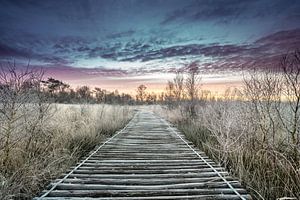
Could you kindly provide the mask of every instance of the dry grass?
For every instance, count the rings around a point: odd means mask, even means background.
[[[155,107],[155,111],[170,121],[177,125],[179,129],[183,131],[188,139],[205,152],[216,161],[219,162],[229,170],[233,175],[239,179],[255,199],[275,199],[285,197],[292,197],[300,199],[300,163],[294,162],[292,158],[293,155],[292,146],[289,142],[289,137],[283,130],[278,121],[275,122],[277,132],[275,138],[268,138],[268,142],[262,142],[263,138],[259,128],[260,123],[248,102],[241,102],[233,101],[221,102],[208,102],[204,105],[197,107],[197,118],[191,118],[186,116],[181,107],[173,110],[164,109],[160,107]]]
[[[33,123],[36,118],[37,113],[34,106],[27,106],[19,111],[25,113],[26,118],[20,118],[20,121],[15,121],[13,124],[15,128],[10,140],[10,156],[8,162],[3,163],[4,152],[0,144],[0,199],[30,199],[44,187],[49,181],[68,169],[72,165],[81,157],[91,150],[102,141],[113,134],[117,130],[124,126],[132,116],[132,108],[124,106],[100,105],[51,105],[51,109],[44,114],[48,116],[44,118],[43,122],[38,123]]]

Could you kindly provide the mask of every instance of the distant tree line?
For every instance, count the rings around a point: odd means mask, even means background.
[[[0,71],[2,78],[0,81],[0,90],[5,91],[8,89],[13,90],[17,89],[7,85],[8,80],[4,80],[15,76],[16,79],[21,79],[23,85],[21,86],[22,92],[27,91],[33,92],[44,102],[74,104],[88,103],[93,104],[105,103],[106,104],[117,104],[138,105],[147,104],[145,105],[157,104],[161,104],[166,106],[170,109],[177,107],[180,105],[185,105],[185,109],[192,115],[195,115],[195,107],[197,102],[207,100],[215,100],[216,97],[209,90],[200,90],[200,85],[201,77],[200,77],[197,63],[188,64],[184,73],[181,71],[176,72],[175,78],[172,80],[167,82],[165,90],[160,93],[148,92],[146,87],[143,83],[137,87],[135,97],[129,94],[121,93],[117,90],[113,91],[109,91],[98,87],[80,86],[76,88],[73,88],[68,84],[60,80],[49,78],[45,79],[43,70],[33,70],[28,65],[26,70],[20,70],[13,64],[9,64],[6,66],[1,66]],[[21,76],[24,71],[28,74],[28,80],[22,80],[25,79]],[[227,95],[232,94],[232,91],[228,90],[224,94]],[[237,89],[234,89],[235,94],[239,93]]]
[[[92,88],[88,86],[82,86],[75,88],[71,88],[70,85],[62,81],[51,78],[41,81],[41,90],[48,100],[58,103],[95,103],[118,104],[140,105],[144,104],[148,105],[157,104],[161,104],[166,106],[171,109],[183,104],[185,108],[191,115],[195,115],[195,107],[197,103],[209,100],[216,100],[217,97],[208,90],[200,90],[201,80],[199,72],[199,68],[197,63],[191,63],[186,66],[185,72],[177,71],[173,80],[168,81],[164,91],[160,93],[148,92],[146,85],[142,84],[137,87],[135,97],[125,93],[119,93],[118,90],[112,91],[105,90],[98,87]],[[229,98],[238,98],[239,90],[235,88],[232,92],[230,88],[225,91],[224,97]]]
[[[42,87],[42,91],[48,99],[53,101],[57,103],[96,103],[119,104],[134,104],[135,100],[129,94],[121,93],[121,94],[116,90],[112,92],[106,90],[98,87],[92,88],[88,86],[81,86],[74,89],[67,84],[61,81],[57,80],[53,78],[49,78],[46,80],[41,81]]]

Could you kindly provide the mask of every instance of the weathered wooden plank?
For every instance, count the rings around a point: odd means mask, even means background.
[[[174,161],[174,158],[197,158],[195,155],[191,154],[170,154],[170,153],[168,154],[164,153],[166,154],[160,153],[161,154],[149,153],[113,153],[102,153],[104,154],[100,154],[92,156],[92,158],[100,158],[111,157],[113,156],[117,158],[122,157],[126,157],[130,156],[132,159],[133,155],[135,158],[149,158],[153,157],[160,158],[173,158]],[[208,159],[210,159],[207,157],[203,157]]]
[[[188,165],[205,166],[206,164],[205,162],[199,161],[191,162],[187,160],[184,160],[173,162],[170,160],[162,159],[164,160],[157,160],[154,162],[148,162],[145,160],[137,160],[139,159],[132,161],[124,162],[124,160],[120,160],[119,162],[113,159],[111,163],[110,160],[107,160],[103,162],[94,160],[90,160],[84,163],[84,165],[91,166],[139,166],[147,165],[152,166],[176,166],[181,165],[183,166]],[[213,162],[207,162],[209,163],[215,167],[220,166],[220,165]]]
[[[215,182],[195,183],[174,183],[170,184],[152,185],[133,185],[111,184],[90,184],[62,183],[57,185],[56,189],[61,190],[153,190],[178,189],[187,189],[191,188],[198,189],[208,188],[212,188],[216,190],[226,188],[224,189],[229,189],[227,188],[227,184],[223,181],[219,182]],[[234,182],[230,183],[237,188],[241,188],[240,187],[239,183]]]
[[[172,196],[164,196],[144,197],[107,197],[93,198],[93,200],[159,200],[157,199],[164,200],[170,200],[170,199],[174,200],[178,199],[201,200],[240,200],[241,198],[236,195],[227,195],[222,194],[218,195],[196,195]],[[80,200],[89,199],[91,198],[77,197],[71,197],[67,198],[63,197],[45,197],[44,200],[66,200],[64,199],[71,200]],[[252,196],[248,195],[242,195],[243,198],[247,200],[250,200]]]
[[[146,162],[140,163],[123,163],[125,162],[119,163],[114,163],[116,162],[108,163],[109,162],[101,163],[93,162],[91,163],[85,163],[81,166],[92,166],[90,167],[105,166],[109,167],[118,166],[171,166],[199,166],[197,167],[207,166],[206,164],[202,162],[192,163],[187,162],[169,163],[161,163],[163,162],[157,163],[144,163]],[[221,166],[215,163],[211,163],[212,166],[214,167],[218,167]]]
[[[133,158],[131,159],[125,159],[127,160],[113,158],[112,159],[108,159],[96,160],[90,159],[85,162],[88,163],[182,163],[182,164],[186,162],[186,161],[194,163],[200,163],[199,159],[195,158],[191,159],[172,159],[168,160],[164,159],[145,159],[141,160]],[[212,160],[211,163],[213,163]]]
[[[139,112],[122,133],[104,143],[104,145],[90,156],[82,159],[78,164],[80,165],[71,169],[69,173],[65,174],[63,179],[59,179],[55,181],[49,186],[50,190],[46,190],[42,199],[51,199],[55,200],[68,199],[108,199],[115,200],[120,199],[124,200],[145,199],[241,199],[251,199],[239,182],[235,180],[218,164],[214,162],[201,151],[193,149],[193,145],[189,142],[183,141],[184,136],[177,130],[173,130],[170,126],[159,118],[148,112]]]
[[[79,170],[83,169],[86,170],[149,170],[147,169],[152,170],[154,169],[159,170],[164,170],[168,169],[172,170],[189,169],[211,169],[209,166],[205,165],[200,166],[196,165],[188,166],[190,165],[186,165],[180,166],[182,165],[172,166],[169,165],[165,166],[150,166],[146,165],[142,166],[137,165],[119,166],[95,166],[97,167],[90,166],[86,166],[84,165],[80,167]],[[225,169],[221,167],[214,167],[219,171],[225,171]]]
[[[175,184],[178,183],[208,183],[219,182],[223,180],[219,177],[204,177],[202,178],[173,178],[163,179],[153,178],[143,179],[139,178],[127,179],[113,179],[103,178],[99,179],[95,178],[80,178],[72,179],[74,178],[69,178],[64,181],[64,183],[72,183],[93,184],[95,183],[100,184],[115,184],[136,185],[161,185],[173,183]],[[232,177],[228,176],[223,176],[230,182],[236,182]]]
[[[173,196],[166,196],[138,197],[107,197],[93,198],[93,200],[176,200],[180,199],[197,200],[240,200],[241,198],[236,195],[222,194],[218,194],[220,195],[193,195]],[[84,200],[91,199],[88,197],[73,197],[69,198],[61,197],[45,197],[44,200],[64,200],[68,199],[77,200]],[[243,198],[247,200],[250,200],[252,196],[248,195],[242,195]]]
[[[73,172],[75,174],[143,174],[147,173],[156,174],[171,174],[176,173],[174,174],[181,173],[193,173],[208,172],[212,172],[214,171],[210,168],[206,168],[202,169],[165,169],[161,170],[157,169],[126,169],[128,170],[122,169],[109,170],[97,169],[89,169],[87,170],[79,169]]]
[[[179,150],[175,149],[174,150],[166,149],[168,150],[154,149],[150,150],[144,149],[140,149],[139,151],[128,149],[120,149],[110,148],[108,149],[104,149],[96,155],[101,155],[101,153],[133,153],[138,153],[136,152],[143,153],[168,153],[181,154],[190,153],[191,151],[187,149],[183,150]],[[206,154],[202,152],[197,152],[201,155],[206,156]]]
[[[107,156],[112,157],[112,156],[118,158],[118,156],[134,156],[134,158],[139,157],[143,158],[143,157],[147,158],[150,156],[154,156],[158,158],[165,158],[174,157],[172,158],[176,159],[176,157],[181,158],[181,157],[190,158],[197,158],[197,156],[192,154],[180,153],[173,153],[173,154],[169,152],[170,153],[163,153],[165,152],[157,153],[156,152],[154,153],[149,152],[147,153],[140,152],[136,153],[126,153],[128,152],[120,153],[115,153],[105,152],[102,154],[96,154],[91,157],[94,158],[103,157]],[[202,156],[206,159],[208,159],[210,158],[206,156]]]
[[[204,177],[218,177],[218,175],[216,173],[212,172],[207,172],[203,173],[195,173],[173,174],[146,174],[148,173],[142,174],[72,174],[68,177],[72,177],[74,178],[78,177],[78,178],[82,177],[91,178],[128,178],[126,179],[135,178],[176,178],[186,178],[199,177],[197,178]],[[226,172],[220,172],[220,174],[224,175],[228,175],[228,173]]]
[[[200,195],[198,194],[206,195],[211,194],[209,195],[218,194],[234,194],[234,193],[231,189],[225,188],[216,188],[210,189],[212,188],[207,188],[205,189],[172,189],[150,190],[55,190],[48,195],[51,197],[110,197],[114,196],[118,197],[123,196],[159,196],[166,195],[164,196],[173,195]],[[243,189],[235,189],[241,194],[246,194],[247,192]]]

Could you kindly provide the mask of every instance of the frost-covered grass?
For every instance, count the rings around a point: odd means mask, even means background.
[[[93,149],[100,143],[108,137],[112,135],[129,121],[133,115],[132,109],[128,106],[108,105],[69,105],[53,104],[44,114],[43,120],[38,121],[39,110],[33,105],[24,107],[17,112],[22,112],[21,118],[17,118],[10,123],[11,129],[11,134],[9,138],[9,153],[8,158],[5,152],[5,137],[1,134],[0,137],[0,199],[30,199],[42,189],[52,179],[64,172],[84,155]],[[5,133],[4,128],[7,123],[4,119],[0,121],[2,126],[0,133]]]
[[[293,197],[296,199],[300,199],[300,163],[293,160],[294,148],[289,135],[282,126],[278,118],[274,117],[275,113],[271,112],[274,122],[274,129],[268,129],[267,133],[262,133],[260,127],[268,125],[271,121],[263,121],[257,118],[257,113],[253,110],[249,102],[233,101],[218,101],[214,102],[206,102],[205,104],[197,106],[197,118],[192,118],[187,115],[184,106],[171,110],[160,107],[154,107],[155,112],[177,125],[179,129],[183,131],[187,138],[191,141],[198,147],[203,150],[212,158],[227,168],[233,175],[239,179],[255,199],[275,199],[285,197]],[[284,114],[288,114],[288,106],[284,105],[282,111]],[[267,139],[263,139],[263,134],[267,134]],[[300,146],[298,150],[300,153]]]

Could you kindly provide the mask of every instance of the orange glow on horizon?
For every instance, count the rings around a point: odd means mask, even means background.
[[[95,85],[79,84],[75,84],[69,83],[71,87],[72,88],[76,89],[78,87],[86,85],[90,87],[92,89],[96,87],[112,92],[116,90],[120,93],[126,93],[132,95],[130,96],[135,96],[137,87],[142,84],[128,84],[128,87],[125,85],[120,86],[116,85]],[[241,89],[242,87],[242,82],[240,81],[234,81],[236,82],[216,83],[205,83],[201,84],[200,89],[201,90],[206,90],[210,91],[213,95],[221,95],[229,88],[236,88]],[[165,92],[166,84],[152,83],[145,83],[143,84],[147,87],[146,92],[149,93],[162,94],[160,93]]]

